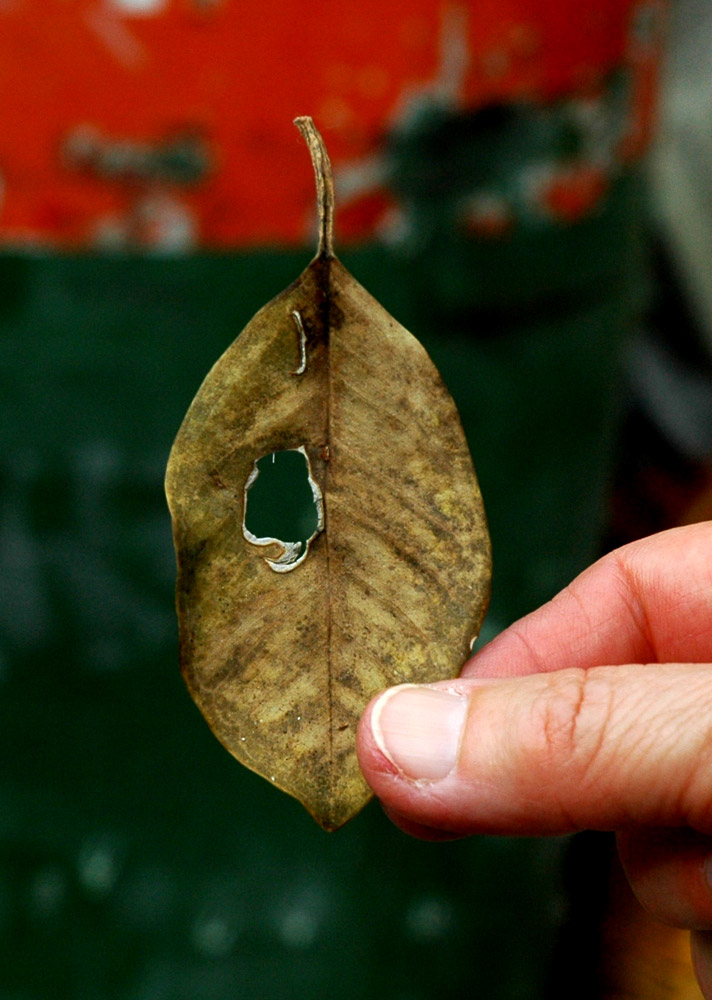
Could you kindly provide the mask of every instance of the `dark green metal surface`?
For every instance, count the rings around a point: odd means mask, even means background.
[[[4,1000],[274,1000],[304,998],[419,1000],[548,1000],[549,962],[567,906],[560,882],[562,842],[482,840],[435,845],[409,840],[390,826],[374,803],[338,834],[325,835],[299,805],[241,767],[220,747],[193,706],[178,674],[173,598],[174,563],[161,479],[172,438],[205,372],[257,308],[297,276],[309,254],[273,253],[182,259],[113,259],[6,256],[0,260],[0,378],[3,404],[0,443],[0,997]],[[518,245],[495,252],[445,245],[436,259],[407,259],[377,248],[344,255],[344,261],[368,289],[426,344],[457,400],[469,437],[492,527],[495,568],[490,634],[549,596],[595,555],[604,507],[610,436],[615,423],[618,354],[635,310],[635,184],[622,185],[601,216],[571,232],[546,255]],[[457,299],[442,291],[443,275],[458,282]],[[575,250],[577,281],[564,280]]]

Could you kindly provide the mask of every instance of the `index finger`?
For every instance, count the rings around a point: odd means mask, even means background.
[[[515,676],[575,667],[661,662],[706,662],[712,659],[712,521],[665,531],[615,550],[597,561],[547,604],[509,627],[466,663],[461,676]]]

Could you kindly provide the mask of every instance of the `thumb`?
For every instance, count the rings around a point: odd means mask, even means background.
[[[364,774],[392,818],[411,831],[427,828],[457,833],[561,834],[583,829],[613,830],[633,826],[687,826],[712,835],[712,665],[700,664],[653,664],[564,670],[515,678],[488,679],[466,678],[424,686],[405,685],[386,691],[368,706],[359,731],[359,757]]]

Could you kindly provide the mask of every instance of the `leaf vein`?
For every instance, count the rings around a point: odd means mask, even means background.
[[[398,618],[412,629],[426,646],[430,646],[432,641],[421,627],[415,622],[413,618],[381,590],[369,579],[352,569],[348,576],[359,584],[365,591],[376,596],[382,606],[391,613],[393,617]]]
[[[395,554],[398,559],[399,563],[404,562],[420,575],[429,578],[437,587],[441,593],[449,596],[451,592],[451,583],[446,580],[430,565],[425,564],[422,559],[422,553],[405,546],[402,536],[397,540],[389,533],[383,532],[381,523],[374,523],[373,519],[369,518],[364,509],[356,508],[348,510],[348,520],[351,525],[357,524],[366,529],[383,544],[388,546]]]

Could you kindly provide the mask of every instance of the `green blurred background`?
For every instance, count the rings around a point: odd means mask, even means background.
[[[2,422],[0,742],[0,996],[5,1000],[165,1000],[306,997],[517,1000],[554,996],[550,967],[572,904],[562,882],[564,842],[487,840],[434,845],[412,841],[395,831],[373,803],[344,830],[326,836],[299,805],[241,767],[220,747],[190,701],[179,676],[173,608],[174,560],[161,480],[172,439],[203,375],[258,307],[288,284],[309,260],[308,252],[274,252],[172,258],[4,255],[0,260]],[[550,596],[597,553],[610,472],[610,443],[619,407],[619,357],[637,310],[642,278],[639,179],[632,174],[619,182],[601,213],[554,239],[532,236],[499,258],[468,243],[436,239],[418,256],[376,247],[342,255],[347,266],[392,313],[423,340],[456,398],[470,441],[491,523],[496,571],[488,636]],[[452,275],[453,263],[479,278],[470,295],[462,284],[456,301],[436,274]]]
[[[179,678],[173,594],[175,565],[162,479],[172,439],[204,375],[259,307],[293,281],[311,258],[309,249],[254,248],[224,252],[176,244],[169,224],[152,250],[152,197],[170,192],[173,207],[194,208],[193,189],[163,176],[167,136],[81,132],[80,173],[57,160],[56,177],[78,184],[73,209],[79,219],[81,185],[122,202],[127,216],[94,233],[101,253],[6,249],[0,255],[0,482],[0,1000],[277,1000],[336,997],[342,1000],[584,1000],[598,996],[598,934],[607,878],[607,848],[583,839],[479,839],[441,844],[418,843],[396,831],[373,802],[339,833],[325,835],[298,804],[237,764],[212,736]],[[610,497],[621,468],[643,460],[639,438],[625,451],[632,387],[647,401],[656,370],[636,333],[651,320],[649,199],[638,148],[626,145],[651,112],[662,5],[651,0],[601,2],[584,8],[592,22],[543,15],[556,4],[520,5],[575,41],[603,43],[610,65],[596,77],[582,42],[575,75],[544,101],[509,86],[501,60],[499,8],[464,4],[491,29],[471,65],[484,94],[478,110],[463,105],[448,60],[460,42],[443,29],[442,71],[380,132],[375,184],[360,191],[366,208],[386,191],[400,211],[369,242],[339,254],[358,280],[425,344],[455,398],[469,440],[490,521],[494,558],[493,597],[481,642],[551,597],[613,541],[631,537],[641,525],[640,494],[633,494],[632,518]],[[236,8],[207,2],[173,9],[146,0],[157,18],[125,22],[156,44],[182,17],[196,35]],[[567,47],[531,49],[535,35],[512,31],[508,56],[526,84],[533,58],[551,84],[553,63],[569,59]],[[625,9],[632,12],[625,65],[607,40],[604,15],[623,25]],[[35,217],[75,233],[75,214],[58,212],[50,191]],[[685,192],[672,143],[657,193]],[[206,222],[220,235],[220,175],[203,177],[213,209]],[[252,124],[243,143],[255,149],[254,176],[273,141]],[[692,399],[683,379],[661,385],[671,413]],[[260,90],[250,78],[245,107],[257,122]],[[694,438],[694,459],[712,456],[710,433]],[[279,21],[249,28],[272,45]],[[671,424],[663,429],[678,455],[688,446]],[[660,324],[680,335],[678,305]],[[706,287],[709,254],[687,256],[703,262],[697,287]],[[685,0],[693,30],[701,23],[695,0]],[[129,64],[125,80],[139,88],[141,74]],[[134,157],[122,176],[114,157]],[[371,161],[355,163],[370,184]]]

